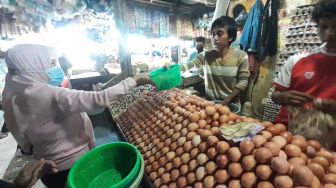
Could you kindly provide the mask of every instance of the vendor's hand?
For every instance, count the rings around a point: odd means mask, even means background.
[[[316,109],[320,110],[326,113],[336,113],[336,100],[324,99],[318,99],[314,101],[314,105]]]
[[[222,105],[228,106],[230,102],[231,101],[227,98],[226,98],[222,101]]]
[[[308,95],[304,93],[296,91],[285,91],[283,92],[275,91],[272,96],[272,100],[276,103],[281,105],[290,106],[303,106],[305,103],[314,101],[313,100],[313,96]]]
[[[151,80],[150,79],[149,75],[147,74],[138,74],[140,75],[136,75],[136,76],[132,78],[136,81],[137,85],[138,86],[139,86],[143,85],[148,84],[152,85],[156,87],[155,83]]]
[[[13,183],[16,187],[22,187],[29,188],[33,186],[38,180],[41,177],[48,174],[56,173],[59,171],[56,169],[56,165],[53,161],[41,159],[42,160],[31,162],[24,166],[24,167],[16,178]]]

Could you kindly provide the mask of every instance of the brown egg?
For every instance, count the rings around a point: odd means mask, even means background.
[[[319,164],[326,170],[324,171],[327,171],[329,167],[329,163],[327,159],[323,157],[319,156],[317,156],[311,161]]]
[[[310,169],[306,166],[295,166],[293,169],[292,173],[293,181],[298,184],[304,186],[311,186],[312,184],[313,177],[314,175]]]
[[[252,172],[245,172],[241,177],[241,185],[245,188],[251,188],[256,186],[257,179],[256,175]]]
[[[272,171],[270,167],[268,166],[270,165],[260,165],[256,167],[256,175],[262,180],[267,180],[271,177],[272,173]]]
[[[187,186],[187,178],[183,176],[182,176],[178,178],[177,182],[177,186],[178,188],[182,188]]]
[[[182,164],[187,164],[190,160],[190,154],[188,153],[183,153],[181,156],[181,160]]]
[[[188,132],[186,136],[187,140],[190,141],[194,138],[192,137],[194,137],[198,134],[195,132]]]
[[[243,169],[240,163],[232,163],[228,165],[228,171],[231,177],[237,178],[238,177],[242,174],[243,170]]]
[[[171,179],[172,181],[176,181],[180,175],[179,169],[174,169],[173,171],[172,169],[171,175]]]
[[[191,122],[195,122],[195,123],[199,121],[200,119],[199,113],[197,112],[193,112],[195,113],[190,114],[189,119]]]
[[[198,148],[193,148],[190,153],[190,157],[193,159],[195,159],[199,153]]]
[[[149,177],[151,181],[153,181],[158,177],[157,172],[153,172],[151,173],[150,173]]]
[[[194,188],[203,188],[203,186],[202,182],[197,182],[194,184]]]
[[[217,170],[215,174],[215,178],[216,182],[220,184],[224,184],[230,177],[226,170]]]
[[[323,188],[336,188],[336,185],[328,183],[329,184],[325,184],[324,183]]]
[[[182,163],[180,157],[175,157],[173,160],[173,164],[175,168],[179,168],[180,167]]]
[[[300,156],[301,150],[299,146],[292,144],[287,144],[289,145],[285,146],[284,150],[288,156],[292,157],[296,157]]]
[[[288,130],[286,129],[288,128],[284,125],[280,123],[278,123],[273,126],[281,132]]]
[[[227,115],[230,113],[230,109],[226,106],[220,106],[222,107],[218,108],[218,111],[220,114]]]
[[[210,176],[212,175],[205,177],[203,184],[204,188],[213,188],[215,184],[215,181],[214,176]]]
[[[248,140],[245,140],[241,142],[239,146],[239,148],[241,152],[243,155],[247,155],[251,154],[254,148],[254,143],[252,141]]]
[[[230,181],[228,185],[228,188],[241,188],[242,187],[240,183],[240,180],[234,180],[234,179]]]
[[[268,142],[266,143],[265,143],[264,147],[268,148],[273,154],[274,157],[278,156],[280,151],[280,149],[279,145],[273,142]]]
[[[229,162],[229,160],[227,156],[228,155],[220,154],[222,155],[218,155],[216,159],[216,163],[219,168],[225,168]]]
[[[272,138],[272,134],[270,132],[266,131],[262,131],[261,133],[261,137],[262,136],[268,141],[270,141]]]
[[[312,171],[314,175],[320,179],[322,179],[325,173],[325,170],[324,169],[320,164],[312,162],[313,163],[308,164],[308,168]]]
[[[216,111],[215,107],[211,106],[206,106],[206,110],[205,108],[206,114],[211,116],[216,113]]]
[[[170,150],[175,151],[177,148],[178,147],[176,142],[172,142],[174,143],[171,143],[170,147],[169,145]]]
[[[259,148],[261,147],[266,143],[266,139],[262,136],[261,135],[257,135],[252,138],[252,142],[254,143],[255,148]]]
[[[190,171],[194,171],[198,166],[198,164],[196,160],[195,159],[190,161],[188,166]]]
[[[188,165],[184,164],[180,167],[180,175],[185,176],[186,176],[189,171]]]
[[[219,127],[211,127],[210,131],[212,132],[212,135],[218,136],[222,135],[220,133]]]
[[[301,151],[306,151],[308,145],[305,139],[297,138],[294,137],[292,141],[291,140],[291,144],[294,144],[300,147]]]
[[[291,133],[287,131],[283,131],[285,132],[281,132],[280,135],[282,137],[288,142],[286,143],[290,143],[291,142],[293,137],[292,133]]]
[[[314,175],[311,187],[314,188],[320,188],[321,187],[321,183],[319,179],[315,176]]]
[[[286,139],[280,136],[277,136],[273,137],[271,141],[279,145],[280,149],[281,149],[286,146],[287,142]]]
[[[221,116],[220,114],[219,121],[222,125],[223,124],[228,122],[229,120],[228,116],[226,114],[222,114]]]
[[[195,132],[198,128],[198,124],[193,122],[191,123],[189,123],[188,126],[188,131],[191,132]]]
[[[280,134],[281,132],[282,131],[278,129],[274,126],[270,126],[272,127],[267,128],[267,132],[268,131],[274,136],[276,136]]]
[[[261,163],[263,164],[267,164],[270,163],[273,156],[273,153],[268,149],[264,147],[263,147],[261,148],[260,148],[256,151],[255,156],[256,160]]]
[[[204,129],[207,124],[207,123],[204,119],[200,119],[198,122],[198,126],[200,129]]]
[[[231,147],[230,149],[229,147],[228,153],[227,155],[230,161],[234,162],[238,162],[240,159],[242,155],[240,152],[239,148],[237,147]]]
[[[324,184],[329,184],[327,183],[332,184],[336,185],[336,174],[325,174],[322,180],[323,185]]]
[[[189,185],[194,184],[192,183],[196,182],[196,174],[192,172],[190,172],[187,176],[187,181]]]
[[[279,174],[282,175],[286,174],[289,170],[290,169],[290,165],[288,161],[285,159],[278,157],[276,157],[272,159],[271,166],[272,169]]]
[[[282,150],[280,150],[279,155],[279,157],[287,160],[287,158],[288,158],[286,153]]]
[[[202,167],[198,167],[196,171],[196,177],[197,181],[202,181],[204,177],[206,174],[205,167],[201,166]]]
[[[215,148],[216,147],[210,147],[207,151],[207,157],[208,155],[209,159],[213,159],[212,160],[216,158],[217,154],[217,152]]]
[[[212,146],[216,146],[219,140],[216,136],[210,136],[207,138],[207,142],[210,147]]]
[[[184,152],[184,151],[183,147],[178,147],[175,152],[176,156],[180,157]]]
[[[307,144],[315,149],[316,152],[317,150],[317,152],[321,150],[321,144],[316,140],[309,140],[308,139]]]
[[[217,167],[216,163],[212,161],[209,161],[206,165],[205,167],[207,174],[213,174],[215,171]]]
[[[161,183],[161,178],[159,178],[154,181],[154,186],[155,188],[159,188],[161,186],[162,182]]]
[[[248,155],[242,158],[242,163],[241,161],[242,166],[246,171],[250,171],[254,169],[257,163],[256,159],[255,161],[254,155]]]
[[[257,188],[274,188],[273,184],[268,181],[261,181],[257,184]]]
[[[316,156],[320,156],[325,158],[327,159],[329,163],[334,163],[334,156],[331,152],[324,150],[322,150],[320,151],[315,154]]]
[[[273,183],[276,188],[291,188],[293,187],[293,183],[292,179],[289,176],[283,175],[279,176],[277,176],[274,178],[274,182]]]
[[[219,154],[225,154],[229,148],[230,147],[228,143],[224,141],[220,141],[217,143],[216,150],[217,150]]]
[[[169,182],[170,180],[170,174],[168,173],[163,173],[161,177],[163,185],[164,184],[165,184]]]
[[[191,141],[187,141],[183,146],[185,152],[190,152],[191,150],[192,148],[193,150],[192,142]]]
[[[330,167],[329,165],[328,172],[329,173],[336,174],[336,165],[331,165]]]
[[[201,142],[198,147],[200,152],[201,152],[203,153],[207,151],[208,147],[208,146],[207,142]]]
[[[200,153],[197,157],[196,159],[198,164],[200,165],[204,165],[208,160],[208,158],[204,153]]]

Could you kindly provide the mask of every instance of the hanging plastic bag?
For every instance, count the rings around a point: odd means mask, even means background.
[[[336,136],[336,128],[335,130],[336,122],[336,117],[334,117],[330,114],[317,110],[313,108],[299,107],[294,107],[290,106],[288,109],[289,121],[288,125],[288,129],[291,133],[300,135],[304,136],[307,140],[312,139],[318,140],[325,148],[330,148],[336,139],[335,134]]]

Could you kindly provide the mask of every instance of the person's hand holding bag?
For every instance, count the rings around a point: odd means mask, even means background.
[[[139,86],[148,84],[152,85],[156,87],[155,83],[151,80],[148,74],[140,74],[133,77],[133,78],[136,82],[138,87]]]

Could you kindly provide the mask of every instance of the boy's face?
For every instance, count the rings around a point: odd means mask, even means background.
[[[213,45],[214,48],[220,51],[221,50],[222,50],[230,45],[230,40],[232,40],[229,36],[227,31],[228,31],[227,27],[219,27],[221,28],[216,28],[211,31],[211,37]]]
[[[334,18],[323,18],[319,19],[319,24],[318,22],[319,28],[319,34],[322,42],[327,42],[327,46],[331,47],[336,49],[336,17],[332,17]]]

